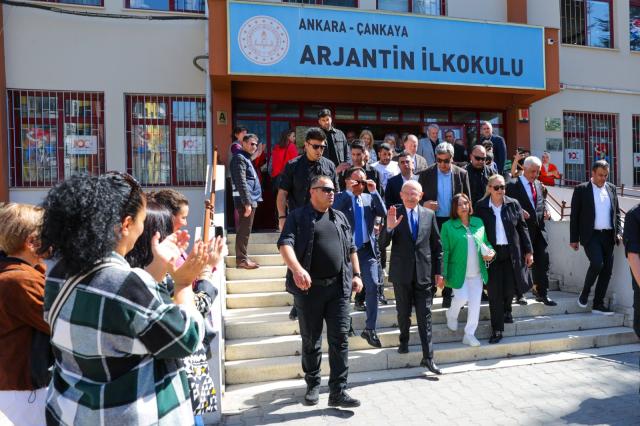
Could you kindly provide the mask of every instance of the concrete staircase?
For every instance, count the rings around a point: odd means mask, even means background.
[[[232,385],[290,379],[303,377],[299,354],[301,349],[298,322],[288,320],[288,314],[294,298],[285,291],[286,266],[276,247],[277,233],[256,233],[251,236],[249,251],[251,258],[261,264],[260,269],[249,271],[235,268],[235,256],[226,257],[226,292],[227,310],[225,314],[225,369],[226,385]],[[577,305],[577,295],[558,291],[558,282],[554,279],[550,296],[558,302],[558,306],[548,307],[531,299],[527,306],[513,305],[514,324],[506,324],[503,342],[491,346],[484,340],[481,347],[473,348],[461,344],[467,309],[462,310],[458,332],[452,332],[446,327],[445,310],[441,308],[441,298],[434,299],[433,314],[433,335],[436,363],[443,364],[575,350],[634,343],[638,340],[631,328],[623,326],[624,317],[621,313],[610,316],[595,315]],[[350,372],[361,372],[418,366],[422,357],[414,314],[412,324],[409,354],[397,354],[398,333],[393,289],[389,282],[384,289],[390,304],[381,307],[378,318],[378,333],[384,348],[371,348],[359,335],[365,323],[365,312],[352,312],[353,324],[358,336],[349,338]],[[488,304],[484,303],[481,309],[480,322],[476,335],[480,339],[487,339],[491,332]],[[325,338],[322,370],[325,375],[329,370]],[[235,235],[228,235],[229,254],[234,254]]]

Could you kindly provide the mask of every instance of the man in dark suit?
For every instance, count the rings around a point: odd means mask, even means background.
[[[347,170],[348,177],[345,181],[347,190],[336,195],[333,206],[337,210],[343,212],[350,224],[357,251],[362,279],[366,293],[365,299],[367,316],[365,328],[361,335],[370,345],[378,348],[382,347],[376,332],[376,325],[378,310],[378,294],[377,289],[379,278],[379,257],[377,240],[374,231],[375,217],[385,217],[387,212],[382,199],[376,189],[376,183],[372,180],[367,178],[363,168],[354,167]],[[364,193],[365,186],[370,193]]]
[[[430,166],[420,174],[418,180],[424,190],[422,201],[423,206],[435,212],[438,229],[449,219],[453,196],[459,193],[464,193],[470,197],[469,183],[466,170],[452,164],[454,153],[453,146],[447,142],[443,142],[436,147],[436,163]],[[448,308],[451,306],[452,290],[449,286],[442,290],[443,302],[443,308]]]
[[[614,245],[621,242],[621,216],[615,186],[606,181],[609,173],[609,164],[603,160],[593,162],[591,180],[575,187],[571,202],[570,231],[570,247],[577,251],[581,243],[590,262],[585,278],[583,290],[578,299],[578,304],[582,307],[586,307],[591,288],[597,279],[592,312],[611,316],[611,311],[604,306],[604,299],[613,268],[613,255]]]
[[[382,198],[384,195],[384,191],[382,188],[380,175],[377,169],[373,167],[365,161],[365,148],[363,143],[357,139],[352,142],[350,149],[351,153],[351,163],[352,167],[360,168],[364,170],[366,175],[367,180],[372,180],[376,183],[376,187]],[[348,173],[351,168],[346,170],[341,174],[339,176],[339,182],[341,190],[344,191],[349,189],[349,187],[345,185],[345,180],[349,178],[350,174]],[[364,192],[368,192],[367,187]]]
[[[418,176],[414,172],[414,164],[411,160],[410,154],[406,152],[402,152],[397,158],[398,163],[401,173],[389,179],[385,191],[385,203],[388,208],[394,205],[403,203],[400,196],[401,188],[406,181],[413,180],[418,181]]]
[[[417,153],[418,147],[418,140],[416,136],[412,134],[408,134],[405,139],[404,146],[404,152],[409,152],[413,165],[414,173],[418,174],[427,168],[428,164],[426,159]],[[399,156],[397,156],[393,159],[397,161]]]
[[[486,165],[487,152],[483,145],[476,145],[473,148],[469,157],[469,163],[465,168],[468,175],[469,186],[472,205],[475,208],[476,203],[485,195],[489,178],[496,172]]]
[[[556,302],[548,298],[549,276],[549,265],[548,238],[544,220],[549,218],[549,214],[546,208],[541,181],[537,180],[542,164],[540,159],[534,156],[528,156],[523,163],[523,175],[507,184],[506,195],[516,199],[522,207],[532,245],[534,258],[533,269],[534,293],[537,302],[541,302],[548,306],[557,306]]]
[[[506,143],[503,137],[493,134],[493,128],[491,122],[485,121],[481,123],[481,131],[480,129],[481,138],[480,143],[490,143],[494,157],[494,161],[496,165],[498,174],[504,174],[504,167],[506,160]]]
[[[441,285],[443,279],[441,274],[443,255],[439,232],[433,212],[418,205],[423,195],[421,185],[414,181],[408,181],[402,186],[401,195],[403,205],[399,207],[393,206],[388,210],[386,227],[382,230],[380,237],[385,247],[392,243],[389,277],[394,287],[400,338],[399,353],[408,353],[408,346],[412,307],[415,308],[423,357],[420,364],[436,374],[441,374],[433,359],[431,306],[436,285]]]

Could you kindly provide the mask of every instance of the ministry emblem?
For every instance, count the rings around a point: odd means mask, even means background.
[[[268,16],[255,16],[246,21],[240,28],[238,38],[238,43],[241,50],[245,57],[252,62],[259,65],[273,65],[281,61],[287,53],[289,48],[289,36],[284,26],[275,18]]]

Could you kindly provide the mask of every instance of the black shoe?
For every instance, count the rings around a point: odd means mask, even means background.
[[[493,332],[490,338],[489,339],[489,344],[495,344],[500,342],[503,336],[501,331],[496,331],[498,332]]]
[[[381,342],[375,330],[367,329],[366,329],[361,333],[361,337],[365,339],[368,343],[369,345],[377,348],[381,348],[382,346]]]
[[[297,309],[294,305],[290,311],[289,315],[289,319],[293,321],[297,320],[298,315],[297,314]]]
[[[364,303],[356,300],[354,305],[354,309],[357,311],[362,311],[360,312],[366,311],[366,308]]]
[[[409,352],[408,348],[408,344],[400,344],[397,351],[400,354],[405,354]]]
[[[421,361],[420,366],[426,368],[433,373],[437,375],[441,375],[442,373],[435,363],[432,358],[423,358]]]
[[[483,291],[481,294],[481,301],[485,302],[489,300],[488,295]]]
[[[589,294],[585,295],[581,293],[581,294],[578,299],[578,305],[583,308],[585,308],[587,307],[588,299],[588,295]]]
[[[516,299],[516,303],[523,306],[527,306],[529,304],[524,296],[520,296],[520,297]]]
[[[592,313],[595,314],[605,315],[607,316],[614,315],[614,312],[613,312],[604,306],[605,305],[599,304],[601,305],[594,305],[592,309]]]
[[[450,297],[443,297],[442,306],[442,308],[450,308],[451,306],[452,298]]]
[[[348,333],[348,337],[355,337],[356,335],[355,331],[354,330],[352,322],[352,317],[350,320],[350,325]]]
[[[508,312],[504,314],[504,323],[511,324],[514,322],[513,319],[512,314]]]
[[[546,296],[539,296],[534,299],[538,302],[542,302],[544,305],[549,306],[557,306],[557,303]]]
[[[343,390],[340,394],[334,395],[329,395],[328,405],[332,407],[352,408],[361,406],[360,401],[356,399],[349,396],[346,391]]]
[[[317,405],[319,400],[319,394],[320,386],[318,385],[308,385],[307,390],[304,397],[304,401],[305,405]]]
[[[378,298],[378,301],[380,305],[387,305],[388,303],[388,301],[384,295],[385,294],[380,294]]]

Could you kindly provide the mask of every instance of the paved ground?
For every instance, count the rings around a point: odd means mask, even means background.
[[[520,366],[445,374],[437,378],[431,375],[406,378],[393,378],[351,385],[350,394],[362,400],[362,406],[353,410],[340,410],[327,407],[327,390],[324,386],[319,405],[307,408],[300,403],[305,389],[300,388],[266,392],[254,396],[259,406],[235,415],[224,417],[224,425],[292,424],[306,426],[344,424],[373,426],[380,425],[554,425],[562,424],[581,425],[640,425],[640,373],[638,369],[639,352]]]

